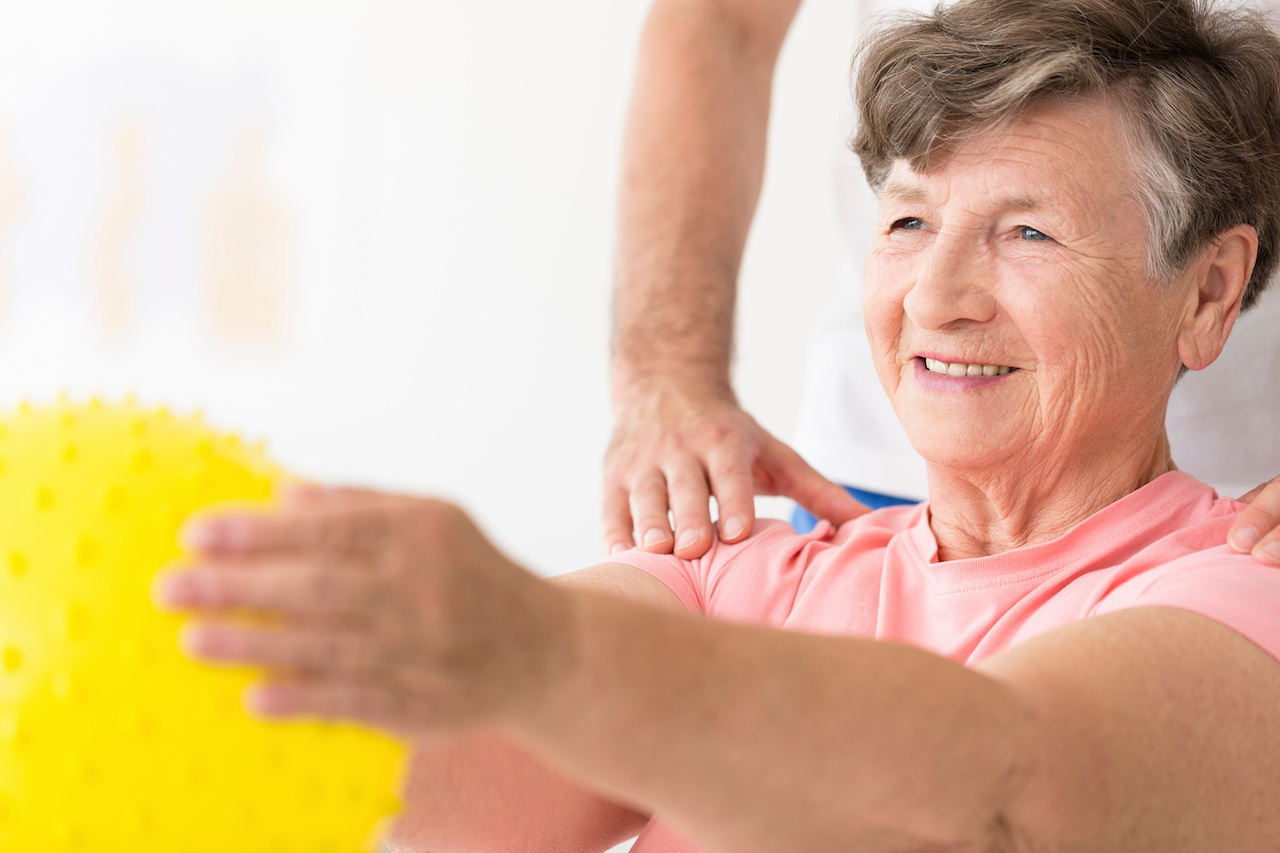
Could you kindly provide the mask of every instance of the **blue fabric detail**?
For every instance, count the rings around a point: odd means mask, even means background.
[[[872,509],[877,509],[889,506],[913,504],[918,501],[863,490],[848,486],[844,486],[847,492],[857,500]],[[797,533],[806,533],[812,530],[817,524],[817,518],[802,507],[797,504],[794,509],[791,522]]]

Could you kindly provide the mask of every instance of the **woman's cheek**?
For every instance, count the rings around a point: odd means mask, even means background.
[[[870,257],[865,271],[863,298],[864,320],[874,348],[877,343],[884,347],[889,345],[889,339],[896,339],[900,334],[903,318],[903,298],[910,280],[909,267],[898,258],[883,254]]]

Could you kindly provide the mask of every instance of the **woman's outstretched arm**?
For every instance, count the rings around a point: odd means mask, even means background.
[[[1280,724],[1268,710],[1280,703],[1280,664],[1241,636],[1201,616],[1165,608],[1136,609],[1090,619],[1049,633],[969,669],[913,647],[877,641],[815,636],[716,622],[627,600],[613,593],[551,585],[523,571],[493,549],[459,509],[435,502],[364,495],[264,516],[227,516],[194,531],[200,564],[163,588],[167,602],[214,613],[228,605],[261,610],[286,624],[271,632],[215,623],[191,632],[191,649],[205,658],[254,663],[308,673],[302,681],[267,681],[256,697],[259,712],[272,716],[306,715],[350,719],[424,737],[451,737],[481,728],[496,731],[595,791],[661,818],[705,849],[733,851],[866,850],[1272,850],[1280,828],[1274,797],[1280,782]]]
[[[601,791],[590,788],[497,731],[484,729],[450,736],[420,739],[416,742],[404,794],[407,809],[386,840],[395,853],[460,850],[511,853],[568,853],[605,850],[637,834],[648,820],[648,816]],[[588,589],[629,599],[665,610],[684,610],[678,599],[660,582],[624,566],[603,566],[553,578],[550,583],[572,589]]]

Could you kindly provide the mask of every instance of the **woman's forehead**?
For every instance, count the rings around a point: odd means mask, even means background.
[[[926,170],[918,172],[905,160],[895,161],[880,194],[885,201],[939,206],[958,195],[1010,212],[1054,208],[1074,208],[1082,212],[1110,208],[1132,197],[1138,178],[1127,128],[1114,106],[1106,102],[1095,101],[1090,103],[1052,104],[1036,108],[1009,125],[981,132],[935,157]]]

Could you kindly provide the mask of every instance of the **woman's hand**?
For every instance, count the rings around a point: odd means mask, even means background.
[[[158,582],[157,597],[162,606],[195,611],[198,619],[183,631],[183,645],[190,654],[205,661],[263,666],[267,676],[248,698],[253,709],[265,717],[309,716],[359,721],[410,736],[499,722],[519,708],[526,712],[565,668],[572,634],[571,602],[567,596],[518,567],[495,549],[460,509],[441,502],[343,490],[304,489],[291,492],[281,510],[265,514],[235,513],[208,518],[191,525],[183,536],[198,556]]]
[[[1239,499],[1249,505],[1235,521],[1228,535],[1228,541],[1231,549],[1239,553],[1251,553],[1256,561],[1270,565],[1280,565],[1280,476],[1260,485]]]
[[[726,542],[737,542],[749,536],[754,520],[754,494],[789,496],[818,517],[841,523],[868,511],[842,488],[812,469],[796,452],[760,427],[736,402],[715,397],[666,393],[620,411],[605,462],[603,493],[604,550],[608,554],[636,546],[655,553],[671,553],[688,560],[703,556],[717,535],[709,513],[709,498],[716,497],[719,513],[719,536]],[[668,513],[674,517],[674,532]]]

